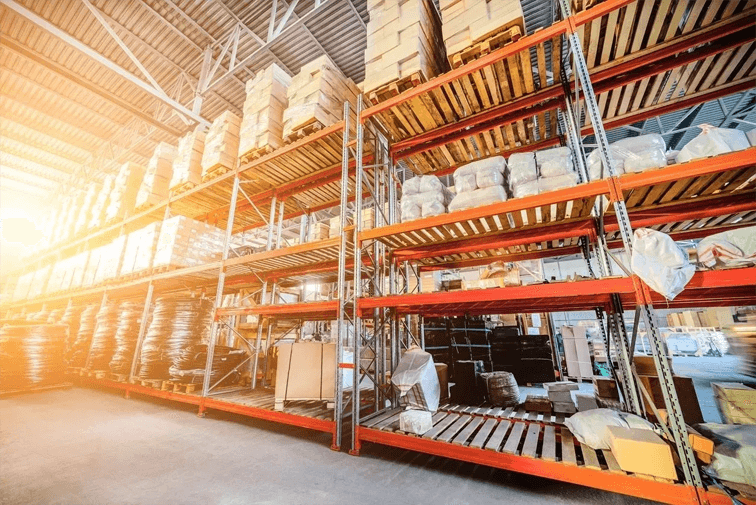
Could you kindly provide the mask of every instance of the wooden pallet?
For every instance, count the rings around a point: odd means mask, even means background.
[[[128,382],[129,380],[129,374],[116,374],[112,373],[109,375],[109,379],[115,382],[124,383]]]
[[[223,165],[215,165],[202,176],[202,181],[206,182],[222,175],[233,170],[234,169]]]
[[[374,90],[365,93],[370,103],[376,105],[390,98],[398,95],[403,92],[413,88],[428,81],[428,80],[422,71],[418,71],[408,76],[383,85]]]
[[[290,133],[284,136],[284,144],[290,144],[298,140],[321,130],[326,126],[314,118],[299,126]]]
[[[145,203],[135,207],[134,213],[137,214],[141,213],[150,209],[157,206],[157,204],[155,203]]]
[[[167,265],[163,266],[153,267],[151,274],[144,274],[147,275],[152,275],[165,273],[169,272],[174,271],[180,268],[182,268],[176,265]]]
[[[190,383],[182,383],[174,381],[163,381],[161,389],[165,391],[171,391],[175,393],[183,393],[190,394],[195,392],[201,390],[202,384]]]
[[[192,189],[198,185],[193,182],[186,182],[173,187],[170,190],[170,195],[173,196],[183,193]]]
[[[510,43],[515,42],[521,38],[522,32],[520,26],[515,26],[510,28],[497,31],[489,35],[484,39],[473,43],[473,44],[461,51],[448,56],[449,62],[452,68],[457,68],[463,65],[479,58]]]
[[[105,370],[88,370],[84,371],[83,369],[83,374],[81,375],[85,375],[88,377],[98,379],[102,379],[109,375],[109,371]]]
[[[69,383],[63,383],[59,384],[49,385],[18,389],[8,390],[0,390],[0,398],[4,398],[30,393],[42,392],[54,390],[64,389],[68,389],[72,388],[73,384]]]
[[[275,150],[272,146],[268,145],[258,147],[251,149],[240,157],[241,163],[246,163],[271,153]]]

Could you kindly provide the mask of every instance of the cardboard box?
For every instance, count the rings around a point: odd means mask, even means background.
[[[260,71],[251,79],[246,82],[246,98],[243,108],[243,116],[240,129],[239,157],[241,157],[252,151],[258,150],[266,147],[273,150],[283,146],[283,117],[284,111],[288,106],[287,90],[291,82],[291,77],[275,63],[271,63],[268,67]]]
[[[578,411],[582,412],[588,410],[595,409],[599,408],[595,397],[592,395],[577,393],[576,392],[575,397],[577,401],[577,407]]]
[[[729,424],[756,424],[756,389],[751,388],[741,383],[735,383],[731,382],[727,383],[711,383],[720,412],[725,422]]]
[[[176,151],[175,147],[165,142],[160,142],[156,147],[151,158],[148,163],[145,175],[136,198],[136,208],[155,205],[168,198],[169,194],[170,184],[173,174],[173,163],[176,155]]]
[[[207,133],[201,163],[203,179],[213,176],[211,172],[221,167],[227,170],[231,170],[235,168],[238,157],[239,145],[239,137],[241,118],[230,111],[225,111],[213,121]]]
[[[614,379],[605,377],[593,377],[593,382],[595,394],[596,396],[608,399],[619,399],[619,395],[617,385]]]
[[[115,180],[110,195],[109,203],[105,213],[105,222],[113,220],[122,219],[131,215],[134,211],[138,192],[145,173],[145,168],[132,162],[128,162],[122,165],[118,175]]]
[[[581,326],[562,326],[561,330],[567,367],[567,372],[568,376],[578,378],[587,378],[593,376],[593,368],[591,360],[591,354],[586,335],[585,328]]]
[[[639,375],[654,376],[658,376],[653,356],[648,356],[636,355],[633,359],[635,365],[636,371]],[[668,363],[671,371],[672,369],[672,358],[668,356]]]
[[[494,34],[514,26],[519,26],[524,35],[523,11],[519,0],[440,0],[440,8],[443,21],[443,38],[447,53],[451,56],[478,42],[482,41]]]
[[[620,467],[623,471],[643,474],[670,480],[677,480],[677,475],[671,449],[663,439],[650,430],[624,428],[615,426],[608,426],[609,442],[612,453]]]
[[[684,419],[686,423],[691,424],[702,423],[704,421],[697,396],[692,379],[687,377],[678,376],[674,376],[673,379],[680,403]],[[655,376],[648,376],[638,375],[641,383],[649,393],[652,398],[657,409],[665,409],[665,404],[659,378]],[[647,411],[651,412],[651,406],[643,394],[643,400],[646,407]]]
[[[169,189],[174,190],[185,184],[194,185],[199,185],[202,181],[202,157],[204,152],[205,140],[206,134],[202,126],[197,126],[194,130],[188,133],[179,139],[175,157],[173,163],[173,170]]]

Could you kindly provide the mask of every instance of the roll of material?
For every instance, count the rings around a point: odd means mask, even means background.
[[[92,337],[93,336],[96,322],[96,317],[98,310],[98,305],[88,305],[83,310],[80,316],[77,335],[71,347],[70,354],[70,366],[79,368],[83,368],[86,364]]]
[[[58,384],[64,382],[65,363],[64,359],[65,345],[68,328],[64,325],[24,325],[14,326],[8,325],[0,329],[0,389],[7,390],[25,389],[34,387]]]
[[[208,342],[212,320],[212,314],[213,304],[207,299],[180,297],[161,297],[156,302],[149,328],[142,343],[140,359],[140,365],[138,374],[141,379],[166,379],[170,377],[169,369],[180,357],[182,351],[191,346]]]
[[[501,371],[496,372],[483,373],[479,376],[485,381],[487,390],[488,401],[498,407],[513,407],[519,404],[520,392],[515,377],[512,373]]]
[[[123,302],[119,308],[119,313],[115,335],[115,347],[114,352],[109,364],[111,372],[115,374],[129,374],[133,357],[137,343],[144,305],[136,302]]]
[[[68,327],[68,335],[65,344],[65,358],[68,363],[70,363],[72,356],[72,351],[73,345],[78,335],[81,316],[81,314],[85,307],[69,305],[65,310],[61,318],[60,323]]]
[[[95,328],[92,338],[88,360],[87,368],[91,370],[103,370],[108,368],[111,359],[115,350],[116,343],[115,338],[119,313],[119,304],[116,302],[108,302],[100,308],[97,314]]]
[[[169,370],[172,379],[183,383],[201,383],[204,377],[207,358],[207,345],[202,344],[188,347],[182,350],[178,358],[172,365]],[[246,353],[242,350],[224,346],[216,345],[214,349],[210,383],[212,385],[222,379],[224,384],[232,384],[238,382],[241,376],[234,368],[242,362]]]

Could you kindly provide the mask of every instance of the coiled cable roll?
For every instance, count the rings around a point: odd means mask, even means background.
[[[159,297],[156,302],[149,328],[143,340],[140,357],[140,365],[138,375],[141,379],[166,379],[170,376],[169,369],[184,349],[190,346],[207,342],[212,322],[212,314],[213,304],[207,299],[180,297]]]
[[[126,374],[130,373],[131,364],[135,350],[144,307],[144,304],[135,302],[125,302],[120,305],[120,309],[115,337],[116,348],[109,365],[111,372],[115,374]]]
[[[114,353],[116,345],[116,335],[119,312],[119,304],[116,302],[106,302],[97,313],[96,318],[95,330],[92,339],[89,354],[89,363],[86,365],[89,370],[102,370],[107,369]]]
[[[73,342],[71,349],[71,353],[70,366],[80,368],[85,366],[94,329],[98,309],[98,305],[88,305],[82,310],[80,318],[78,330],[76,338]]]
[[[65,343],[67,329],[66,325],[22,325],[18,326],[6,325],[0,331],[0,389],[6,390],[21,389],[56,384],[64,382],[65,363],[64,359]]]
[[[78,335],[79,327],[81,318],[81,314],[85,307],[80,306],[68,305],[64,312],[60,322],[68,327],[68,335],[66,339],[66,347],[65,356],[66,362],[70,363],[72,356],[72,351],[73,345]]]
[[[54,309],[50,311],[50,312],[47,319],[47,324],[60,324],[61,319],[63,315],[63,309]]]
[[[169,369],[172,379],[180,382],[191,383],[199,383],[203,380],[207,358],[207,344],[190,346],[184,349]],[[211,386],[223,378],[243,361],[246,353],[242,350],[225,346],[215,345],[211,370]],[[240,373],[236,371],[224,380],[223,384],[234,384],[241,378]]]

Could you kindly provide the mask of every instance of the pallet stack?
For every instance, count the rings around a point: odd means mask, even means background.
[[[191,188],[201,183],[202,177],[202,157],[204,152],[205,140],[206,136],[203,127],[199,126],[179,139],[176,155],[173,164],[173,171],[170,183],[170,192],[181,192]]]
[[[153,206],[168,198],[169,192],[169,187],[172,176],[173,168],[173,162],[176,155],[176,148],[165,142],[160,142],[156,147],[151,158],[148,163],[146,172],[138,192],[135,205],[137,209],[141,209]]]
[[[138,192],[145,173],[144,167],[131,162],[127,162],[122,165],[118,175],[115,180],[113,189],[110,194],[109,204],[106,210],[105,217],[105,223],[109,222],[127,217],[134,211]]]
[[[362,84],[364,92],[369,93],[385,85],[405,80],[412,80],[416,84],[440,74],[446,69],[446,58],[442,40],[441,22],[436,9],[431,0],[368,0],[370,19],[367,26],[367,48],[365,52],[365,79]]]
[[[123,260],[120,271],[120,276],[135,275],[150,272],[152,267],[153,253],[157,246],[162,222],[158,221],[150,224],[145,227],[130,233],[127,237]]]
[[[246,82],[246,98],[243,108],[243,115],[240,131],[239,158],[252,158],[272,151],[283,145],[283,114],[288,105],[287,90],[291,82],[291,77],[276,64],[272,63],[264,70],[257,73],[255,77]]]
[[[349,102],[354,108],[359,90],[352,80],[345,77],[333,63],[328,56],[324,55],[304,65],[298,74],[293,77],[287,91],[288,106],[283,115],[283,136],[286,141],[291,142],[301,135],[305,135],[317,130],[335,123],[343,119],[343,110],[344,102]]]
[[[106,175],[102,185],[93,205],[90,213],[91,217],[88,223],[88,228],[92,229],[100,227],[104,223],[109,197],[115,184],[115,177],[111,175]]]
[[[92,217],[92,213],[95,207],[95,204],[102,190],[102,185],[92,182],[87,185],[81,209],[80,208],[74,229],[74,234],[78,234],[86,229]]]
[[[213,121],[206,136],[204,150],[201,164],[203,181],[208,180],[234,169],[236,164],[239,146],[239,136],[241,121],[239,117],[230,111],[225,111]]]
[[[476,44],[516,27],[511,33],[520,35],[524,33],[523,11],[519,0],[440,0],[440,7],[443,24],[443,41],[451,64],[455,67],[464,62],[453,58]],[[516,35],[507,38],[507,42],[515,39]]]
[[[218,260],[222,253],[225,234],[223,230],[204,223],[181,216],[176,216],[163,222],[160,228],[160,232],[152,264],[155,269],[168,269],[178,267],[188,267],[195,266]]]
[[[115,278],[118,277],[126,241],[126,235],[117,238],[100,248],[100,252],[99,261],[94,275],[93,284],[98,285]]]

